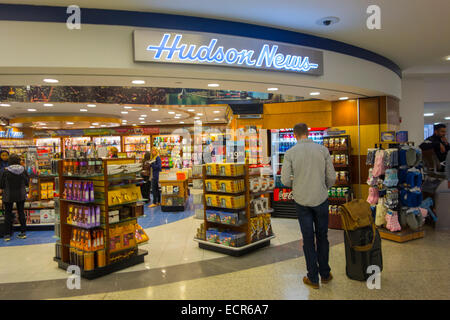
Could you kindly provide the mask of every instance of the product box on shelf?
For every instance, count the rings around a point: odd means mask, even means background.
[[[219,240],[220,235],[217,229],[213,228],[211,228],[206,231],[206,241],[208,241],[214,243],[219,243],[220,239]]]
[[[236,209],[240,209],[245,207],[245,196],[232,196],[220,195],[222,196],[218,196],[218,206],[224,208]]]
[[[221,222],[221,220],[220,211],[208,210],[207,209],[206,214],[207,220],[211,222]]]
[[[219,164],[219,166],[218,171],[219,169],[218,175],[223,176],[240,176],[244,175],[245,171],[245,166],[242,164],[228,163],[224,163],[226,164]]]
[[[223,224],[228,224],[235,225],[239,223],[239,215],[240,214],[236,213],[220,212],[220,222]]]
[[[245,189],[245,181],[242,179],[238,180],[218,180],[217,183],[218,188],[217,191],[228,193],[236,193],[243,192]]]
[[[210,191],[214,192],[218,191],[217,179],[208,179],[206,180],[205,181],[205,185],[206,191]]]
[[[108,213],[109,219],[109,223],[116,223],[120,221],[120,219],[119,210],[112,210],[114,211],[109,211]]]

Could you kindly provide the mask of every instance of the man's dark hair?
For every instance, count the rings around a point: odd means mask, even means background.
[[[299,123],[294,126],[294,132],[298,137],[305,136],[305,135],[308,136],[308,126],[304,123]]]
[[[434,125],[434,131],[438,130],[442,128],[446,128],[446,125],[441,123],[439,124]]]
[[[17,154],[11,154],[9,157],[8,161],[8,165],[20,165],[21,161],[21,159],[19,155]]]

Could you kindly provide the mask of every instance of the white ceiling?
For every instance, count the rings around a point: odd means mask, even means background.
[[[77,0],[76,3],[81,7],[98,8],[169,13],[212,18],[251,23],[302,32],[341,41],[367,49],[382,55],[392,60],[400,66],[405,76],[425,74],[431,75],[442,74],[450,77],[450,63],[442,58],[450,54],[450,0],[338,0],[304,0],[300,1],[286,0],[248,0],[237,3],[214,0],[197,0],[193,1],[179,0]],[[381,9],[381,30],[370,30],[366,27],[367,7],[376,3]],[[5,3],[63,6],[72,5],[74,0],[1,0]],[[336,16],[340,18],[340,22],[329,27],[319,26],[315,21],[326,16]]]

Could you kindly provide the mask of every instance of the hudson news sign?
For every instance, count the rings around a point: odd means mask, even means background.
[[[134,61],[145,62],[174,63],[236,67],[293,72],[314,75],[323,75],[323,52],[304,47],[249,38],[228,36],[209,33],[191,33],[162,30],[134,30]]]

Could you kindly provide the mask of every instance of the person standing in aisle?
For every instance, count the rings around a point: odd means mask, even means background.
[[[110,150],[110,158],[118,158],[118,149],[116,147],[112,147]]]
[[[144,199],[149,199],[145,202],[150,202],[151,176],[152,171],[151,166],[151,160],[150,162],[151,157],[151,153],[147,151],[146,153],[145,151],[144,157],[142,161],[143,167],[142,176],[144,180],[144,184],[141,185],[141,192]]]
[[[283,185],[292,188],[293,197],[296,204],[296,209],[303,239],[303,248],[308,272],[302,281],[307,285],[319,290],[319,273],[323,284],[333,280],[329,263],[328,220],[328,189],[335,184],[336,176],[334,168],[328,149],[308,139],[308,126],[302,122],[294,126],[294,133],[298,143],[286,152],[281,171],[281,181]]]
[[[22,239],[26,239],[26,220],[24,210],[24,205],[26,198],[26,189],[29,185],[29,177],[21,163],[21,159],[19,155],[15,154],[11,154],[8,161],[9,166],[2,171],[0,175],[0,188],[2,191],[3,201],[5,208],[5,233],[4,240],[9,242],[13,234],[13,225],[14,219],[13,204],[16,203],[20,223],[21,227],[21,231],[18,237]]]
[[[445,124],[438,124],[434,126],[434,134],[426,139],[419,147],[423,150],[433,149],[438,159],[441,164],[445,161],[447,154],[450,149],[449,141],[448,143],[446,136],[447,130]],[[444,166],[442,166],[440,171],[445,171]]]
[[[0,153],[0,172],[5,168],[8,166],[9,152],[5,150],[2,150]]]
[[[152,172],[151,173],[151,184],[153,199],[153,203],[148,207],[155,207],[160,205],[160,201],[159,180],[159,174],[162,169],[162,165],[160,155],[159,157],[159,152],[156,148],[152,148],[152,154],[151,161],[152,159],[151,168]]]

